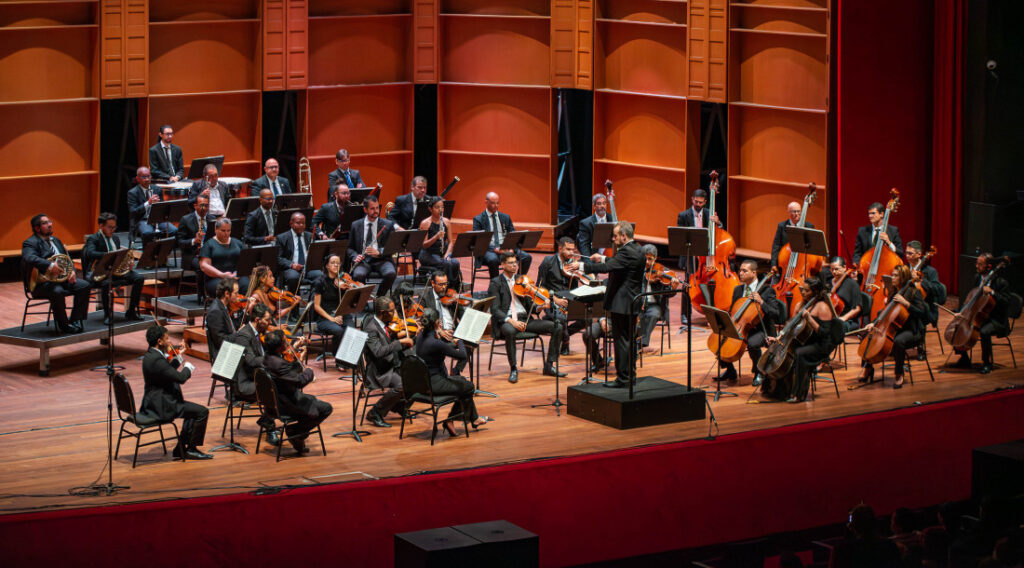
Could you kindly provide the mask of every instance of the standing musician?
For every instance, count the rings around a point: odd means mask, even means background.
[[[147,329],[146,338],[149,347],[143,359],[142,370],[145,383],[145,389],[140,408],[139,414],[156,421],[167,421],[179,418],[184,418],[177,444],[171,454],[177,459],[207,460],[213,458],[212,454],[202,452],[199,448],[204,442],[209,411],[205,406],[184,400],[180,385],[188,380],[195,368],[192,364],[186,362],[183,366],[178,358],[170,361],[168,352],[171,347],[171,341],[164,326],[154,325]]]
[[[110,305],[109,290],[112,285],[122,286],[127,285],[131,287],[130,298],[124,317],[125,321],[136,321],[141,319],[138,314],[138,306],[145,277],[131,269],[121,277],[110,274],[100,282],[95,282],[92,277],[92,270],[94,263],[107,253],[121,249],[119,238],[114,235],[117,223],[116,214],[105,212],[98,217],[99,231],[87,237],[82,253],[83,267],[87,269],[86,278],[95,287],[100,288],[100,300],[104,315],[104,325],[109,325],[112,315],[112,306]]]
[[[424,202],[427,190],[427,181],[425,177],[421,176],[415,176],[412,181],[410,193],[398,196],[395,201],[395,206],[388,217],[391,220],[402,230],[408,230],[413,228],[415,217],[418,207],[431,204]]]
[[[459,259],[451,257],[454,246],[455,234],[451,231],[451,221],[443,216],[444,200],[437,196],[432,196],[426,201],[431,215],[420,223],[419,229],[427,231],[427,236],[419,253],[419,260],[422,266],[437,269],[444,271],[457,290],[461,292],[461,268]]]
[[[454,396],[458,400],[451,406],[448,418],[442,423],[446,431],[451,437],[458,436],[451,421],[452,417],[464,412],[474,430],[492,420],[478,414],[473,397],[475,390],[473,383],[460,377],[450,377],[444,360],[449,357],[463,363],[468,359],[467,346],[463,340],[453,338],[443,330],[439,313],[432,308],[424,308],[424,313],[420,320],[423,330],[416,339],[415,352],[425,363],[429,374],[432,394],[442,396]]]
[[[256,301],[268,307],[271,311],[273,319],[279,321],[287,316],[301,302],[297,295],[291,302],[287,302],[282,298],[280,302],[274,301],[271,297],[271,293],[275,288],[275,277],[270,267],[262,264],[256,266],[253,271],[251,280],[254,289],[249,295],[250,298],[255,298]]]
[[[980,326],[979,335],[982,351],[982,364],[981,374],[989,374],[993,368],[992,337],[1005,337],[1009,332],[1008,307],[1011,292],[1008,281],[1001,276],[997,276],[981,291],[995,298],[995,304],[990,313],[987,320]],[[994,269],[995,259],[992,253],[987,252],[981,254],[976,261],[976,275],[974,287],[980,285],[982,281]],[[971,368],[971,351],[958,351],[960,357],[955,367]],[[957,312],[953,318],[962,318],[961,312]]]
[[[174,236],[177,230],[171,222],[164,222],[155,227],[148,222],[152,205],[162,200],[160,189],[151,186],[152,176],[150,170],[144,166],[137,169],[136,179],[138,183],[128,191],[127,197],[130,221],[130,233],[140,236],[144,245],[155,237],[158,231],[168,236]]]
[[[839,320],[843,322],[844,332],[851,332],[859,327],[859,319],[863,313],[860,290],[857,284],[855,276],[847,276],[839,286],[835,293],[843,303],[843,308],[839,315]],[[827,284],[830,290],[834,285],[835,281],[847,270],[846,263],[842,257],[835,256],[829,266],[831,279]]]
[[[677,226],[683,227],[706,228],[713,222],[718,228],[723,226],[716,213],[706,208],[708,196],[707,191],[700,189],[696,189],[691,196],[691,207],[679,213],[677,217]],[[681,308],[681,325],[688,325],[691,310],[691,305],[689,294],[683,294]],[[684,261],[689,262],[690,274],[694,273],[698,256],[687,259],[680,257],[679,262],[679,267],[684,268]]]
[[[467,308],[456,301],[452,301],[449,305],[445,305],[442,300],[448,290],[449,277],[444,271],[436,270],[430,276],[430,288],[425,290],[415,301],[425,309],[432,309],[437,313],[438,321],[436,335],[447,341],[453,341],[453,335],[457,321],[463,314]],[[454,375],[461,375],[468,361],[468,354],[471,354],[474,347],[472,344],[466,344],[467,358],[457,359],[452,371]]]
[[[776,297],[774,290],[770,286],[766,286],[761,294],[757,291],[760,281],[757,275],[757,264],[755,260],[747,259],[742,262],[737,272],[741,285],[734,288],[732,302],[734,307],[749,297],[760,306],[763,313],[760,324],[750,331],[745,339],[747,346],[747,353],[750,358],[755,375],[752,385],[756,387],[761,385],[763,379],[757,371],[757,364],[761,357],[763,348],[767,345],[767,337],[776,337],[776,324],[784,324],[786,319],[786,308]],[[732,362],[719,362],[727,370],[722,374],[721,379],[731,381],[737,378],[736,369]]]
[[[207,217],[210,221],[225,216],[226,208],[231,196],[229,187],[219,180],[219,172],[215,164],[207,164],[204,169],[204,178],[193,183],[189,191],[189,201],[194,203],[198,196],[205,196],[209,201],[209,211]]]
[[[206,294],[213,295],[221,278],[230,277],[238,278],[240,287],[248,287],[249,276],[238,276],[236,271],[238,258],[245,245],[240,241],[231,236],[231,219],[221,218],[214,223],[215,233],[214,237],[206,240],[199,252],[199,265],[200,269],[206,277],[205,290]]]
[[[493,280],[498,274],[501,261],[500,254],[507,251],[502,248],[506,235],[510,232],[516,230],[509,215],[499,212],[500,198],[496,192],[488,192],[485,197],[485,211],[479,214],[473,218],[473,231],[494,231],[489,249],[482,259],[482,263],[488,267],[489,277]],[[532,260],[531,255],[520,250],[515,252],[523,274],[527,274]]]
[[[306,350],[305,337],[299,339],[294,346],[297,351],[291,351],[294,357],[289,360],[287,340],[281,330],[267,332],[265,339],[266,354],[262,364],[276,387],[278,408],[281,414],[297,420],[285,428],[286,437],[300,456],[308,452],[305,441],[311,431],[332,414],[333,406],[303,392],[302,388],[315,380],[313,370],[302,365]]]
[[[595,224],[611,222],[607,212],[608,202],[607,196],[603,193],[596,193],[592,198],[592,202],[593,214],[580,222],[577,238],[577,246],[581,254],[588,257],[595,252],[592,243]]]
[[[329,183],[328,194],[328,201],[334,200],[336,189],[341,186],[349,188],[363,188],[365,186],[358,170],[350,169],[350,158],[347,149],[339,149],[336,155],[336,161],[337,169],[329,173],[328,178]]]
[[[251,193],[263,189],[270,189],[274,197],[284,194],[293,193],[289,180],[279,175],[280,168],[277,159],[270,158],[265,161],[264,168],[265,175],[253,181],[250,187]]]
[[[798,225],[802,211],[802,203],[794,201],[789,203],[787,207],[788,213],[788,218],[778,223],[771,249],[770,266],[778,266],[778,259],[779,253],[785,245],[789,243],[787,234],[785,230],[786,227],[794,227]],[[804,227],[812,229],[814,228],[813,222],[805,221]]]
[[[384,393],[367,414],[367,418],[377,427],[391,427],[383,418],[402,400],[402,385],[399,373],[402,352],[413,346],[413,338],[404,330],[393,334],[387,327],[395,318],[395,303],[387,296],[377,297],[374,303],[374,317],[368,317],[364,322],[363,329],[368,335],[364,350],[367,382],[374,388],[384,389]]]
[[[274,208],[275,198],[271,190],[267,188],[259,189],[259,206],[248,214],[245,221],[243,239],[244,243],[250,247],[263,245],[273,242],[276,238],[274,231],[278,211]]]
[[[159,129],[158,133],[159,141],[149,149],[149,167],[154,177],[159,180],[165,180],[171,182],[176,182],[184,178],[185,174],[183,160],[183,154],[180,147],[171,143],[174,136],[173,128],[168,124],[164,124]]]
[[[552,302],[556,303],[555,317],[566,329],[560,350],[562,355],[567,355],[569,351],[569,337],[585,327],[586,323],[582,321],[575,321],[570,324],[567,323],[566,310],[569,304],[570,293],[573,277],[567,275],[566,265],[579,257],[576,248],[576,243],[569,237],[561,237],[558,242],[558,252],[554,255],[546,257],[541,263],[538,270],[538,285],[547,289],[552,295]]]
[[[207,335],[207,341],[210,352],[210,360],[215,361],[220,348],[225,338],[236,332],[240,323],[239,319],[244,310],[233,313],[231,308],[240,298],[237,279],[230,277],[221,279],[217,286],[215,299],[211,302],[204,319]],[[250,297],[244,311],[249,311],[256,304],[257,298]]]
[[[320,207],[314,215],[312,221],[312,228],[317,234],[320,240],[327,239],[331,237],[339,226],[343,217],[345,207],[350,204],[350,200],[351,190],[346,186],[339,186],[336,191],[334,200],[329,201]],[[341,233],[340,238],[348,238],[348,232],[346,231]]]
[[[860,227],[856,236],[853,258],[853,265],[858,265],[863,254],[872,249],[878,240],[883,241],[898,256],[903,256],[903,244],[897,227],[891,224],[887,225],[885,232],[881,232],[881,226],[883,222],[886,208],[883,204],[876,202],[869,206],[868,213],[869,225]]]
[[[307,253],[312,241],[312,233],[306,230],[306,219],[304,214],[300,212],[294,212],[290,218],[290,230],[280,234],[276,237],[280,253],[278,260],[278,267],[284,283],[284,289],[297,294],[300,283],[299,279],[307,261]],[[307,283],[318,280],[322,274],[320,270],[312,270],[306,269],[304,279]]]
[[[808,392],[811,375],[818,365],[828,359],[834,347],[843,341],[843,327],[835,316],[822,280],[817,277],[809,277],[800,282],[799,287],[805,306],[794,318],[803,318],[806,325],[810,327],[811,335],[803,345],[795,348],[791,392],[787,402],[795,403],[804,401]],[[768,337],[768,344],[777,340],[773,337]]]
[[[317,327],[318,331],[332,336],[330,352],[333,354],[337,352],[344,335],[345,326],[354,326],[354,314],[336,315],[341,299],[348,288],[343,279],[341,270],[342,262],[340,256],[333,254],[327,258],[325,270],[313,288],[313,309],[317,316]],[[337,369],[343,368],[341,362],[336,360]]]
[[[635,358],[631,357],[636,316],[633,307],[633,298],[640,294],[645,273],[646,259],[639,244],[633,240],[633,226],[627,221],[619,221],[613,229],[613,243],[615,247],[615,255],[609,258],[596,253],[582,263],[585,273],[609,273],[604,301],[605,308],[608,312],[614,344],[616,371],[616,380],[605,384],[611,388],[623,388],[628,386],[635,370]],[[570,269],[577,269],[581,263],[576,262],[570,265]]]
[[[254,378],[256,370],[264,366],[265,352],[262,342],[261,337],[268,329],[272,322],[272,313],[265,305],[257,303],[251,310],[248,323],[229,336],[225,340],[241,346],[244,350],[236,371],[236,380],[237,388],[232,399],[248,402],[257,402]],[[269,430],[273,428],[273,419],[261,416],[258,421],[260,425]],[[280,439],[276,432],[270,431],[267,438],[268,443],[276,446],[280,444]]]
[[[893,385],[894,389],[902,388],[904,377],[906,354],[907,349],[916,345],[923,341],[925,329],[928,321],[928,310],[924,300],[916,287],[910,285],[904,295],[898,292],[912,280],[911,269],[905,265],[898,265],[893,270],[889,302],[896,302],[907,309],[909,315],[906,321],[899,329],[893,340],[892,353],[895,361],[894,368],[895,381]],[[865,363],[862,375],[857,379],[862,382],[869,382],[874,376],[873,364]],[[866,325],[865,331],[870,332],[877,324],[882,323],[877,320]]]
[[[177,240],[178,246],[182,253],[182,268],[187,267],[195,271],[199,270],[198,254],[204,242],[209,235],[206,234],[207,228],[206,218],[209,205],[208,199],[200,195],[193,204],[194,212],[186,214],[178,222]]]
[[[644,298],[641,305],[642,309],[640,316],[641,346],[644,353],[652,353],[656,350],[649,345],[653,330],[659,320],[661,320],[666,310],[669,299],[676,294],[674,293]],[[651,280],[650,271],[657,262],[658,253],[656,245],[646,244],[640,248],[645,257],[645,272],[648,276],[643,279],[641,292],[645,293],[653,291],[658,292],[671,290],[670,286],[663,283],[658,279]]]
[[[83,321],[86,317],[89,303],[90,285],[85,280],[79,280],[68,256],[67,261],[69,269],[66,280],[61,282],[39,282],[31,292],[32,298],[45,298],[49,300],[58,334],[79,333],[83,331]],[[67,250],[59,239],[53,235],[53,225],[51,220],[46,214],[36,214],[30,222],[34,234],[22,243],[22,268],[26,284],[32,278],[31,269],[36,269],[39,275],[48,275],[52,277],[59,277],[65,268],[50,259],[58,255],[68,255]],[[72,312],[69,317],[66,311],[65,297],[74,296]]]
[[[502,254],[501,261],[502,273],[490,280],[487,295],[495,297],[490,306],[492,318],[493,335],[504,339],[507,358],[510,369],[508,380],[511,384],[518,382],[518,374],[516,362],[516,334],[522,332],[526,332],[550,335],[547,355],[543,368],[543,374],[549,376],[566,376],[562,373],[555,370],[559,357],[563,328],[552,314],[553,308],[549,302],[539,308],[547,310],[547,315],[542,319],[536,316],[532,317],[514,291],[515,282],[519,269],[518,260],[514,252],[508,251]],[[533,300],[529,299],[530,305],[534,305]]]
[[[379,218],[380,204],[376,196],[370,195],[364,201],[364,218],[353,221],[348,248],[346,252],[349,259],[351,275],[357,281],[365,283],[371,272],[377,272],[382,279],[378,289],[378,295],[387,295],[397,275],[396,268],[391,258],[384,257],[380,251],[394,227],[391,221]]]

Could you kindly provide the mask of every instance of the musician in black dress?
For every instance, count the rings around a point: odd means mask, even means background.
[[[861,293],[854,274],[844,278],[835,293],[843,303],[843,307],[838,315],[843,324],[845,333],[859,328],[859,321],[863,311],[861,303]],[[845,260],[841,257],[835,256],[829,266],[830,278],[826,285],[831,290],[837,279],[841,277],[847,269]]]
[[[316,322],[318,331],[332,336],[330,352],[336,354],[344,335],[345,326],[354,326],[354,317],[351,313],[343,316],[336,314],[340,301],[347,288],[341,279],[341,257],[333,253],[328,257],[324,272],[313,288],[313,309],[317,317]],[[341,368],[341,362],[336,360],[337,368]]]
[[[868,211],[869,225],[860,227],[856,236],[853,257],[853,265],[859,265],[862,255],[871,250],[880,239],[895,253],[899,256],[903,255],[903,244],[897,227],[888,223],[885,232],[880,231],[883,222],[886,209],[880,202],[870,204]]]
[[[439,324],[437,332],[442,339],[451,340],[458,321],[467,308],[456,302],[451,302],[449,306],[444,304],[441,299],[447,294],[449,279],[443,271],[434,271],[430,277],[430,286],[417,298],[417,302],[425,309],[434,309],[438,314]],[[456,375],[461,375],[469,358],[456,361],[452,371]],[[472,344],[466,344],[467,355],[471,355],[474,347]]]
[[[215,221],[215,237],[206,240],[199,253],[200,260],[199,265],[206,278],[205,289],[207,294],[212,296],[215,292],[220,279],[228,276],[238,278],[240,288],[248,289],[249,275],[239,276],[236,272],[238,259],[245,246],[240,240],[231,237],[231,219],[222,218]]]
[[[444,200],[437,196],[432,196],[426,200],[431,215],[425,219],[419,224],[419,229],[427,231],[427,236],[419,253],[419,260],[422,266],[442,270],[447,275],[448,279],[457,290],[461,290],[461,271],[459,259],[450,257],[453,251],[455,234],[451,230],[451,222],[443,216]]]
[[[93,287],[100,288],[100,300],[104,315],[104,325],[109,325],[112,314],[109,293],[110,287],[127,285],[131,287],[130,297],[124,316],[125,321],[136,321],[141,319],[138,314],[138,305],[140,300],[144,279],[143,275],[131,270],[121,276],[116,276],[112,273],[107,275],[102,281],[96,282],[93,278],[94,264],[107,253],[121,249],[119,238],[114,233],[116,229],[117,219],[116,214],[105,212],[98,217],[99,231],[87,237],[82,253],[83,266],[86,271],[86,278]]]
[[[79,333],[83,331],[83,321],[87,315],[89,301],[90,285],[83,279],[78,279],[70,259],[66,258],[69,269],[66,280],[62,282],[53,281],[39,282],[31,291],[32,298],[45,298],[49,300],[58,334]],[[26,284],[32,279],[32,269],[36,270],[40,276],[46,275],[57,276],[61,273],[62,267],[50,259],[60,255],[67,257],[68,253],[62,242],[53,235],[53,225],[51,220],[46,214],[36,214],[30,222],[34,234],[22,243],[22,267]],[[67,313],[65,300],[66,296],[74,296],[73,305],[70,317]]]
[[[787,402],[795,403],[805,401],[808,390],[811,376],[818,365],[827,360],[833,350],[843,339],[843,329],[828,299],[828,294],[822,281],[816,277],[808,277],[800,283],[799,288],[807,309],[802,310],[794,317],[804,318],[805,324],[810,327],[811,333],[807,341],[802,345],[795,348],[790,394]],[[767,338],[768,344],[774,342],[777,338]]]
[[[995,276],[989,286],[983,287],[982,292],[992,296],[995,300],[995,305],[991,311],[987,320],[979,327],[979,332],[982,354],[982,363],[981,374],[987,374],[991,372],[993,364],[992,345],[992,337],[1005,337],[1009,332],[1008,309],[1011,292],[1008,281],[1000,276]],[[988,276],[995,266],[995,260],[992,253],[983,253],[976,259],[976,269],[977,275],[973,287],[979,286],[984,278]],[[971,362],[970,351],[958,351],[960,358],[956,364],[957,367],[970,368]],[[960,317],[959,312],[953,317]]]
[[[299,420],[285,429],[286,437],[300,456],[308,452],[305,441],[310,431],[314,429],[332,413],[333,407],[329,404],[303,392],[304,387],[315,380],[313,370],[299,363],[305,358],[306,346],[302,344],[307,338],[300,338],[296,343],[297,350],[292,361],[286,360],[287,341],[281,329],[266,333],[264,345],[266,352],[263,362],[263,366],[274,383],[277,391],[277,401],[280,414]]]
[[[425,363],[430,376],[431,389],[434,395],[443,396],[455,396],[458,400],[451,406],[449,417],[464,411],[474,430],[491,420],[487,417],[478,415],[473,396],[475,390],[473,383],[460,377],[450,377],[447,370],[446,358],[452,358],[462,362],[468,358],[465,342],[448,337],[441,329],[441,321],[439,313],[431,308],[425,308],[420,321],[422,330],[415,342],[415,352]],[[451,422],[446,420],[443,427],[453,437],[457,435]]]
[[[768,284],[758,293],[758,288],[764,281],[757,276],[757,264],[756,260],[746,259],[740,265],[737,274],[741,284],[733,289],[732,308],[748,299],[758,304],[762,312],[761,323],[751,330],[745,339],[747,346],[747,353],[751,361],[751,368],[756,371],[752,386],[760,386],[763,379],[760,374],[756,372],[757,364],[761,357],[763,348],[767,345],[767,337],[776,337],[776,324],[785,322],[786,306],[778,300],[772,287]],[[735,380],[737,376],[736,369],[732,362],[719,363],[727,369],[721,376],[722,380]]]
[[[923,298],[917,288],[911,284],[901,295],[900,291],[912,281],[910,268],[905,265],[898,265],[892,272],[892,288],[887,302],[896,302],[908,310],[909,315],[906,322],[901,326],[894,338],[892,352],[895,362],[894,369],[895,379],[893,388],[898,389],[903,387],[906,354],[907,349],[917,345],[924,340],[925,327],[928,321],[928,310]],[[862,380],[870,381],[874,374],[873,364],[867,363],[864,367],[864,372]],[[864,330],[870,332],[878,322],[877,320],[868,324]]]

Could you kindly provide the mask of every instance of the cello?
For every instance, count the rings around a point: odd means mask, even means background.
[[[761,306],[754,301],[753,296],[738,299],[734,302],[731,312],[731,319],[742,337],[746,338],[757,325],[762,321],[763,313]],[[707,341],[708,349],[713,353],[718,352],[719,361],[731,363],[740,360],[747,347],[746,340],[739,340],[731,338],[720,338],[719,334],[711,333]],[[771,272],[766,275],[755,291],[760,295],[763,292],[777,273],[777,268],[773,266]],[[718,347],[721,340],[721,348]]]
[[[944,334],[946,341],[957,351],[965,352],[971,349],[980,337],[979,332],[980,328],[988,319],[997,302],[992,294],[984,292],[984,288],[990,287],[998,271],[1006,267],[1010,262],[1009,257],[1003,257],[999,264],[983,277],[979,285],[970,291],[960,311],[954,315],[954,319],[948,324]]]
[[[872,364],[883,362],[891,353],[894,345],[894,338],[909,318],[909,310],[900,303],[890,299],[873,320],[873,327],[862,339],[858,348],[858,354],[864,362]],[[903,282],[898,294],[905,297],[906,293],[914,286],[914,278],[908,278],[907,282]]]
[[[707,229],[709,238],[709,256],[703,257],[696,271],[689,278],[689,294],[692,306],[699,306],[708,302],[703,302],[703,293],[699,285],[708,285],[714,282],[714,296],[708,300],[714,307],[725,310],[731,306],[733,289],[739,285],[739,279],[730,267],[729,260],[735,255],[736,245],[734,239],[726,230],[718,228],[716,223],[709,221]],[[718,191],[718,173],[714,170],[710,173],[709,198],[708,209],[712,215],[715,211],[715,197]]]
[[[813,332],[803,315],[818,302],[814,301],[800,309],[785,325],[775,341],[769,343],[768,347],[762,355],[757,364],[757,368],[766,381],[762,387],[762,391],[771,393],[775,396],[779,396],[779,389],[784,386],[784,380],[792,374],[796,359],[795,349],[809,342]]]
[[[773,287],[777,298],[782,299],[788,294],[792,299],[790,306],[790,316],[798,312],[798,305],[803,301],[799,291],[799,282],[809,275],[815,275],[819,273],[826,258],[820,256],[796,253],[792,252],[791,244],[787,243],[778,253],[778,265],[780,272],[785,265],[782,279]],[[808,208],[816,201],[816,184],[812,182],[808,186],[808,193],[804,199],[803,206],[799,220],[796,227],[805,227]]]
[[[859,270],[864,277],[862,283],[861,290],[872,297],[872,306],[869,316],[873,321],[886,302],[885,287],[881,276],[891,274],[895,267],[904,264],[903,260],[887,246],[886,242],[879,238],[872,248],[871,256],[864,254],[859,261]],[[890,192],[891,198],[887,204],[879,234],[885,233],[889,224],[890,214],[898,209],[899,203],[899,191],[894,187]]]

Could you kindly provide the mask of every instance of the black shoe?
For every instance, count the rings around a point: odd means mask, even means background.
[[[927,359],[927,354],[925,349],[923,348],[919,348],[917,354],[917,360],[919,361],[923,361]]]
[[[310,448],[305,445],[305,440],[300,438],[301,439],[294,439],[290,441],[297,454],[301,456],[310,452]]]
[[[607,382],[601,385],[607,388],[613,388],[617,389],[622,388],[628,388],[628,382],[620,381],[618,378],[613,381]]]
[[[980,373],[984,375],[992,372],[992,365],[988,363],[987,363],[982,366]]]
[[[600,371],[605,367],[605,363],[604,359],[599,359],[592,364],[589,368],[589,373],[596,373]]]
[[[464,360],[458,362],[452,369],[452,374],[461,376],[462,372],[465,368],[468,363]]]
[[[893,389],[900,389],[902,388],[904,384],[903,380],[904,380],[902,375],[896,377],[893,385]]]
[[[271,431],[267,433],[267,443],[273,446],[279,446],[281,443],[281,439],[280,434],[276,431]]]
[[[514,384],[518,382],[518,373],[516,369],[512,369],[510,372],[508,379],[508,382]]]
[[[213,459],[214,456],[211,454],[202,452],[197,448],[193,447],[186,450],[185,453],[186,458],[190,460],[206,460]]]
[[[549,363],[544,366],[543,375],[547,376],[551,376],[564,377],[568,375],[563,372],[557,371],[554,365]]]
[[[864,367],[864,375],[858,378],[858,383],[866,383],[873,382],[874,374],[874,370],[873,366],[869,367]]]
[[[478,416],[479,423],[476,421],[469,423],[475,431],[477,429],[481,426],[488,422],[492,422],[495,420],[487,416]]]
[[[138,314],[137,310],[131,310],[126,312],[124,318],[125,321],[141,321],[143,318]]]
[[[751,384],[755,387],[761,386],[763,382],[763,377],[759,374],[757,374],[753,380]]]
[[[729,368],[721,376],[716,378],[716,380],[723,381],[733,381],[737,380],[737,374],[735,368]]]
[[[963,353],[960,357],[957,362],[953,366],[956,368],[971,368],[971,360],[969,354]]]
[[[74,328],[71,324],[67,324],[63,325],[56,322],[55,327],[54,334],[58,336],[67,335],[77,333]]]
[[[570,353],[569,343],[567,342],[563,342],[561,347],[560,354],[561,355],[569,355]]]
[[[371,409],[367,414],[367,418],[374,426],[382,428],[389,428],[391,427],[375,409]]]

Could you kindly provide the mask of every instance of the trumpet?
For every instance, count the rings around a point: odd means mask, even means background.
[[[298,167],[298,192],[310,194],[312,193],[311,184],[312,186],[312,179],[310,163],[307,157],[303,157],[299,160]]]

